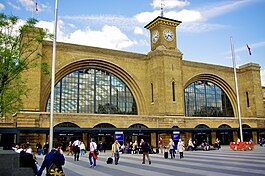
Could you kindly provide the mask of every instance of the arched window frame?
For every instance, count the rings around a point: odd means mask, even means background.
[[[55,87],[55,104],[57,104],[54,109],[55,112],[68,112],[79,113],[112,114],[138,114],[137,109],[136,103],[135,99],[128,86],[120,79],[116,76],[109,72],[105,70],[94,68],[81,68],[70,73],[66,75],[58,81]],[[72,96],[70,93],[72,100],[66,99],[69,101],[64,104],[63,99],[63,94],[66,88],[68,92],[74,92]],[[46,104],[46,111],[49,111],[50,105],[50,95]],[[66,104],[71,105],[71,110],[65,110],[62,106]],[[83,107],[88,109],[80,109],[80,99],[82,98]],[[119,91],[120,95],[113,92],[115,88]],[[104,103],[101,105],[100,99],[102,100],[103,98],[107,99],[101,103]],[[90,104],[87,107],[86,104]],[[99,111],[101,107],[102,111]],[[79,88],[83,87],[82,90]],[[84,96],[84,91],[86,93]]]

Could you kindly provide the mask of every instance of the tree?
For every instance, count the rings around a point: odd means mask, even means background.
[[[0,13],[0,77],[0,117],[4,117],[8,114],[14,113],[23,108],[23,103],[21,97],[23,95],[27,95],[28,88],[21,78],[21,74],[29,69],[40,65],[42,69],[45,74],[48,74],[48,64],[44,62],[41,62],[42,53],[39,52],[39,48],[44,39],[53,37],[46,30],[39,28],[34,27],[38,20],[32,19],[28,19],[25,24],[16,29],[19,21],[18,17],[14,16],[9,16]]]

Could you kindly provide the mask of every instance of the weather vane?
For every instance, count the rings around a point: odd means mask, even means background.
[[[164,7],[165,5],[163,0],[161,0],[161,16],[162,18],[164,16],[163,11],[164,13]]]

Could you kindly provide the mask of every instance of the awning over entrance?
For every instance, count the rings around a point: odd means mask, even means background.
[[[64,133],[69,132],[73,133],[75,132],[90,133],[111,132],[119,131],[128,132],[147,132],[166,133],[172,133],[173,131],[188,132],[198,132],[202,131],[209,132],[233,131],[237,131],[240,129],[238,128],[78,128],[56,127],[58,128],[54,128],[54,132],[60,132]],[[0,133],[13,133],[30,132],[47,133],[49,132],[49,128],[0,128]],[[243,128],[243,131],[265,131],[265,128]]]

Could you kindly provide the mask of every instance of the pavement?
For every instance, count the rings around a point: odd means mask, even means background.
[[[106,164],[107,158],[111,156],[110,150],[105,153],[100,153],[98,157],[96,168],[90,168],[87,154],[80,156],[80,161],[74,161],[73,156],[65,155],[66,162],[63,168],[66,176],[170,176],[174,175],[183,176],[234,176],[238,175],[243,176],[265,176],[265,147],[261,147],[256,145],[253,151],[233,151],[227,146],[222,146],[221,150],[201,151],[184,151],[184,158],[179,159],[179,155],[177,152],[176,158],[172,159],[165,159],[162,154],[149,154],[152,162],[150,166],[146,160],[146,164],[142,164],[142,154],[122,154],[118,165],[112,164]],[[43,162],[43,156],[36,156],[40,164]],[[44,172],[42,176],[46,176]]]

